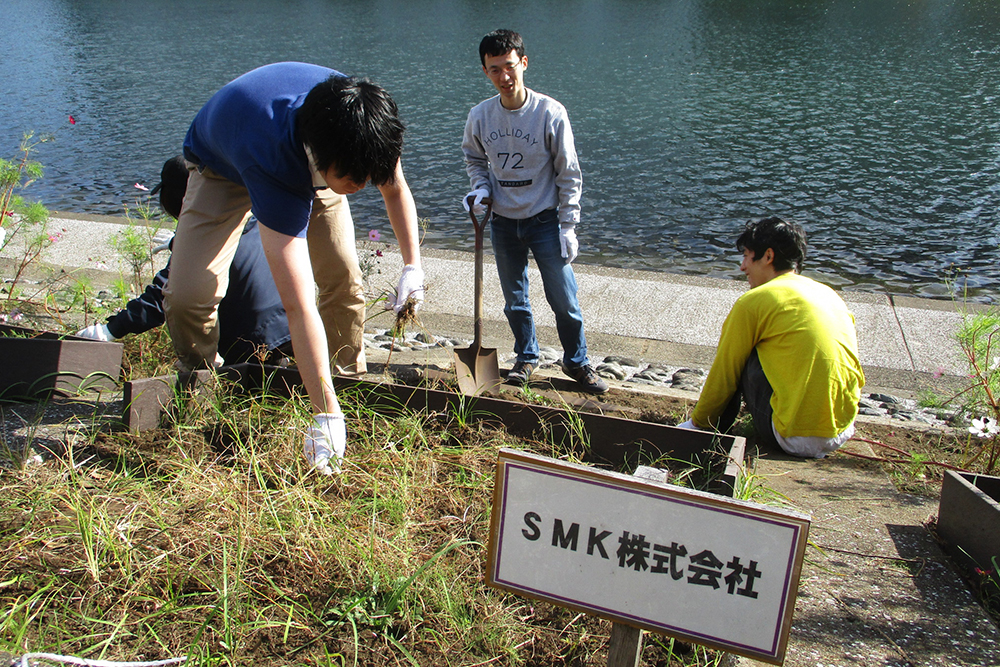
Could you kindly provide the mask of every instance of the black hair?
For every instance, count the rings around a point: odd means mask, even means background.
[[[369,179],[377,186],[393,182],[397,163],[402,152],[404,125],[399,118],[397,106],[387,91],[367,79],[334,75],[311,89],[298,112],[296,121],[300,139],[311,149],[318,169],[323,172],[332,167],[338,177],[347,177],[356,183],[365,184]]]
[[[525,53],[524,43],[520,34],[511,30],[505,29],[498,29],[486,35],[481,41],[479,48],[479,52],[482,64],[485,68],[485,58],[489,56],[493,57],[507,54],[512,50],[516,51],[519,59],[524,57]]]
[[[794,269],[796,273],[801,272],[801,265],[806,255],[807,247],[806,234],[802,227],[795,223],[786,221],[781,218],[773,216],[747,222],[744,230],[736,242],[737,250],[749,249],[753,253],[755,259],[760,259],[769,247],[774,254],[773,267],[778,272]]]
[[[178,155],[165,162],[161,170],[161,181],[150,191],[151,196],[159,193],[161,206],[167,214],[175,218],[179,218],[184,196],[186,191],[189,172],[183,155]]]

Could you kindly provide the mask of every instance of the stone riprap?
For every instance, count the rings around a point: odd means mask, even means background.
[[[626,356],[610,355],[591,355],[591,363],[601,377],[623,383],[652,386],[696,393],[700,393],[708,373],[707,369],[682,367],[658,362],[648,362]],[[870,417],[880,417],[938,427],[966,427],[969,419],[955,410],[920,406],[917,400],[881,393],[869,393],[861,397],[858,414]],[[438,337],[425,331],[408,332],[401,338],[393,338],[386,329],[365,334],[365,344],[370,348],[396,351],[416,351],[470,346],[471,341],[448,337]],[[561,369],[562,350],[541,345],[539,369],[557,371]],[[501,364],[513,362],[513,354],[498,354]]]

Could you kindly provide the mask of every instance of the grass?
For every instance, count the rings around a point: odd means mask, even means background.
[[[31,466],[22,460],[0,475],[0,619],[0,650],[16,655],[39,651],[104,660],[134,661],[188,656],[188,665],[538,665],[604,662],[610,623],[501,592],[483,585],[494,466],[499,448],[511,445],[550,454],[564,443],[518,440],[477,420],[475,401],[460,402],[448,415],[401,410],[392,418],[369,409],[360,393],[340,392],[350,431],[344,471],[333,479],[309,472],[299,448],[309,417],[303,397],[244,396],[221,384],[208,402],[178,412],[155,430],[137,435],[117,430],[107,418],[76,418],[67,454]],[[137,377],[168,372],[164,336],[151,332],[126,342],[127,375]],[[643,662],[666,665],[716,665],[720,654],[665,640],[648,641]],[[569,450],[578,454],[588,447],[586,429],[571,416]]]

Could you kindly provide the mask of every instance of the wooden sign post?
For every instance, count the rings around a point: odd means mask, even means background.
[[[635,641],[628,642],[629,631],[618,627],[615,634],[627,640],[616,642],[615,651],[636,663],[639,628],[776,664],[783,662],[810,520],[800,514],[506,449],[498,457],[487,568],[488,585],[609,619],[635,631]]]

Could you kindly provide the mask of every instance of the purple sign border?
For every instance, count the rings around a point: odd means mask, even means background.
[[[700,638],[716,644],[776,658],[786,609],[788,604],[792,573],[794,569],[796,547],[799,543],[801,527],[796,523],[749,515],[738,511],[707,507],[703,504],[684,500],[665,495],[598,481],[582,475],[555,472],[540,465],[517,463],[507,460],[504,464],[503,495],[504,505],[499,524],[496,554],[492,575],[493,581],[510,589],[525,591],[535,597],[561,601],[573,606],[620,618],[633,620],[646,627],[661,629],[668,633],[673,632],[696,638]],[[782,588],[780,610],[771,646],[767,649],[743,644],[659,622],[607,608],[535,589],[498,578],[506,516],[507,486],[511,468],[519,469],[553,477],[582,482],[600,487],[609,488],[659,500],[690,506],[761,522],[791,528],[793,532],[792,547],[786,563],[786,575]]]

